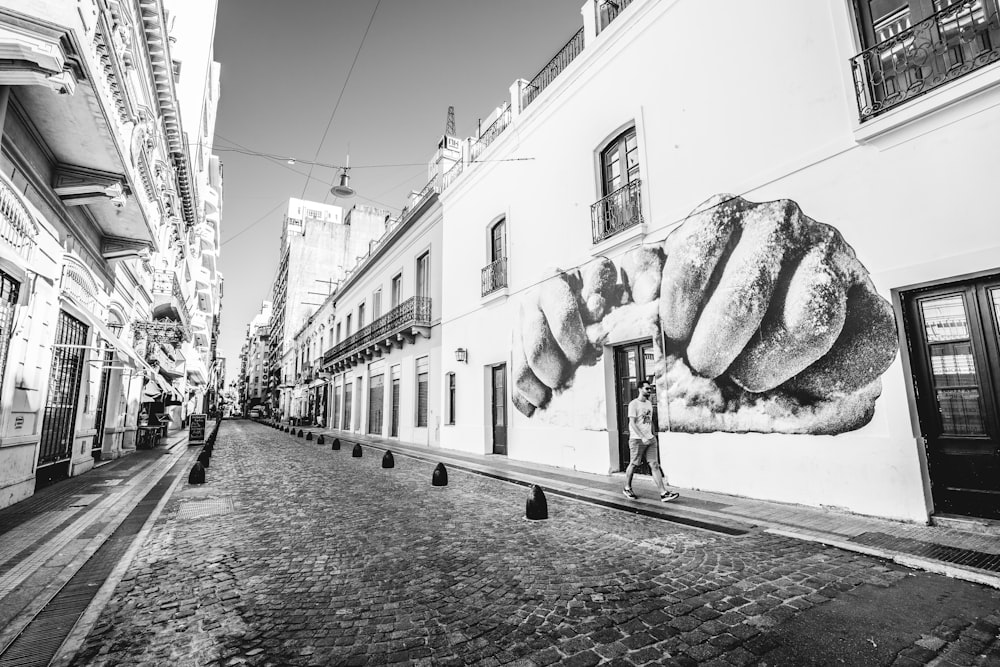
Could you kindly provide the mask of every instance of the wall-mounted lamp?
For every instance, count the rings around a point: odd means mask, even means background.
[[[455,357],[457,362],[463,363],[467,362],[467,349],[459,347],[455,351]]]

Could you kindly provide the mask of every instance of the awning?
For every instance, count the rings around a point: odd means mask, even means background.
[[[327,384],[327,380],[323,378],[317,378],[312,381],[308,386],[309,389],[314,389],[312,388],[320,387]]]

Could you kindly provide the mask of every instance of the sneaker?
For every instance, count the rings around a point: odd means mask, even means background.
[[[678,498],[679,494],[675,492],[666,491],[660,495],[661,502],[669,502],[674,500]]]
[[[631,488],[623,488],[623,494],[628,498],[634,500],[638,498]]]

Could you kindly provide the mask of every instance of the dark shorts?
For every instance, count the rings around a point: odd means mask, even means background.
[[[659,465],[656,437],[648,440],[632,439],[629,440],[630,459],[630,465],[637,466],[641,464],[643,458],[653,467]]]

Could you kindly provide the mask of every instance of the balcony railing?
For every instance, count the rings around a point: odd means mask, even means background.
[[[36,243],[35,239],[38,233],[38,227],[17,190],[7,182],[6,178],[0,177],[0,239],[7,242],[19,256],[25,259],[30,259],[31,252]]]
[[[528,106],[584,49],[584,31],[582,27],[556,54],[521,91],[521,106],[522,110]]]
[[[851,59],[860,117],[863,122],[916,97],[1000,59],[1000,21],[996,0],[964,0],[953,4]]]
[[[613,192],[595,203],[591,207],[593,242],[598,243],[624,230],[642,223],[641,202],[641,180],[635,180]]]
[[[507,258],[503,257],[492,262],[482,269],[481,280],[481,295],[484,297],[500,289],[507,287]]]
[[[431,326],[431,297],[415,297],[410,298],[331,348],[324,356],[324,364],[331,364],[358,350],[387,339],[413,326]]]
[[[458,161],[443,174],[442,181],[442,191],[451,186],[458,177],[464,171],[464,163],[462,158],[460,155]]]
[[[512,117],[511,107],[508,103],[490,126],[481,132],[479,138],[471,145],[471,161],[477,160],[482,153],[509,125]]]
[[[621,12],[631,4],[632,0],[604,0],[597,4],[597,32],[599,33],[605,29],[610,23],[614,21]]]

